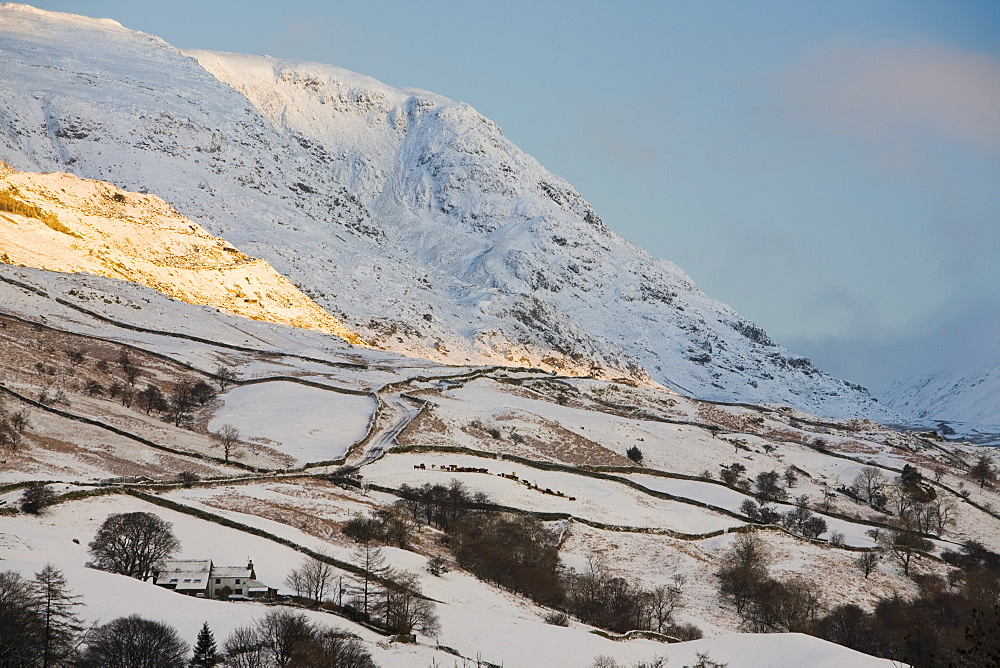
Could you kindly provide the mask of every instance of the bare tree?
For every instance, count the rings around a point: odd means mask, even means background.
[[[284,581],[285,586],[289,588],[294,593],[295,597],[299,599],[306,598],[308,589],[306,585],[302,567],[289,572]]]
[[[10,414],[8,419],[12,428],[19,434],[23,434],[26,429],[30,426],[30,421],[28,411],[25,409],[21,409]]]
[[[87,647],[82,658],[76,665],[86,668],[185,668],[187,664],[188,645],[181,639],[174,628],[161,622],[145,619],[137,615],[120,617],[94,630],[87,639]]]
[[[270,661],[270,665],[281,666],[288,666],[298,646],[306,643],[315,635],[315,626],[303,613],[295,613],[285,610],[272,610],[256,621],[255,628],[258,638]]]
[[[338,668],[377,668],[375,664],[360,638],[344,631],[339,629],[323,629],[317,631],[308,641],[297,647],[293,653],[293,665],[300,666],[334,666]]]
[[[150,577],[155,566],[179,550],[181,545],[172,532],[170,523],[153,514],[144,511],[109,515],[88,547],[94,559],[89,565],[95,568],[125,575],[144,580]]]
[[[264,668],[269,667],[266,650],[254,627],[237,627],[228,637],[223,645],[223,650],[226,656],[226,665],[236,668]]]
[[[909,494],[905,486],[901,484],[894,483],[888,486],[888,491],[886,495],[889,507],[894,513],[900,517],[904,517],[905,515],[909,514],[915,502],[911,494]]]
[[[375,664],[359,638],[340,629],[321,628],[309,620],[303,613],[284,610],[272,610],[259,619],[251,626],[236,628],[225,642],[226,665],[236,668],[271,668],[275,666],[335,666],[339,668],[375,668]]]
[[[873,499],[879,498],[877,495],[882,492],[888,483],[888,481],[881,469],[873,466],[865,466],[854,478],[852,485],[856,492],[864,501],[874,505],[882,505],[873,503]]]
[[[373,616],[380,617],[384,625],[398,634],[411,635],[415,630],[433,636],[440,632],[440,626],[435,610],[435,604],[421,595],[418,578],[410,573],[394,573],[392,579],[385,588],[385,592],[373,610]]]
[[[649,592],[648,602],[650,607],[651,621],[651,627],[661,634],[665,627],[672,625],[674,613],[681,605],[682,593],[681,586],[676,585],[672,586],[660,585]]]
[[[921,552],[927,552],[933,548],[933,544],[914,530],[914,526],[910,518],[903,516],[898,523],[898,528],[884,531],[880,534],[880,546],[897,560],[903,568],[904,574],[909,576],[913,558]]]
[[[155,385],[149,384],[146,388],[138,393],[139,406],[144,409],[147,415],[152,411],[159,411],[163,410],[166,404],[162,391]]]
[[[221,365],[216,368],[215,375],[216,381],[219,385],[220,391],[224,392],[228,386],[233,384],[238,380],[239,376],[232,368],[222,365]]]
[[[225,461],[229,461],[231,456],[237,453],[238,446],[240,442],[240,433],[237,427],[231,424],[225,424],[216,432],[212,432],[210,436],[216,446],[221,448],[224,454]]]
[[[141,371],[135,363],[127,350],[124,350],[119,358],[118,363],[122,370],[123,375],[126,382],[130,387],[134,387],[137,380],[141,373]]]
[[[297,597],[310,599],[321,605],[334,582],[334,570],[330,564],[314,558],[309,558],[300,567],[291,571],[285,580],[285,584],[296,593]]]
[[[860,555],[855,562],[859,569],[864,575],[867,580],[871,573],[875,571],[881,559],[881,557],[879,553],[875,551],[867,551]]]
[[[763,540],[753,531],[738,535],[733,545],[724,557],[724,563],[718,573],[721,593],[732,600],[736,606],[738,612],[742,613],[751,596],[768,577],[770,558]]]
[[[943,535],[946,527],[955,523],[954,515],[957,509],[954,499],[950,497],[938,497],[935,501],[931,502],[935,507],[935,524],[934,529],[938,535]]]
[[[181,426],[188,418],[195,405],[194,389],[194,385],[190,380],[186,380],[177,381],[171,393],[167,407],[167,414],[173,422],[175,426]]]
[[[0,446],[8,445],[13,449],[17,449],[22,441],[25,430],[30,426],[30,422],[27,410],[23,409],[9,413],[0,405]]]

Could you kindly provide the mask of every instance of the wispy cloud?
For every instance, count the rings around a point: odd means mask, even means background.
[[[913,146],[914,137],[951,139],[991,152],[1000,151],[1000,59],[929,40],[877,44],[853,35],[843,35],[816,46],[779,76],[779,94],[785,111],[798,121],[814,124],[865,139],[888,140],[899,159],[905,161]]]

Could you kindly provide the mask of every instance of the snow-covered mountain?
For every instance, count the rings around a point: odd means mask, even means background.
[[[918,420],[935,420],[986,425],[1000,425],[1000,361],[973,371],[952,370],[941,370],[922,376],[898,380],[884,388],[879,394],[883,402],[903,415]]]
[[[506,139],[498,126],[466,105],[424,91],[394,88],[336,67],[199,51],[181,52],[158,38],[124,28],[116,22],[45,12],[21,5],[1,5],[0,16],[0,157],[22,170],[61,170],[161,196],[181,213],[250,254],[264,258],[350,328],[381,347],[450,363],[525,365],[571,374],[658,382],[683,393],[717,400],[785,403],[816,414],[887,416],[863,388],[831,377],[771,341],[761,329],[699,290],[681,269],[616,236],[576,191]]]

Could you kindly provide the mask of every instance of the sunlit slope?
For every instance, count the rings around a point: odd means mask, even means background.
[[[156,195],[127,192],[105,182],[82,179],[66,173],[39,174],[10,171],[0,177],[0,258],[7,263],[64,272],[80,272],[133,281],[189,303],[213,306],[248,318],[327,332],[359,344],[362,339],[335,319],[262,259],[253,258],[179,214]]]

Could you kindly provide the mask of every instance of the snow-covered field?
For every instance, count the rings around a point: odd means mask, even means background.
[[[282,381],[277,381],[238,387],[227,393],[209,423],[209,429],[218,431],[224,424],[238,425],[244,440],[264,439],[265,443],[292,457],[300,464],[338,459],[344,456],[351,445],[365,436],[370,418],[376,404],[371,397],[345,394]]]

